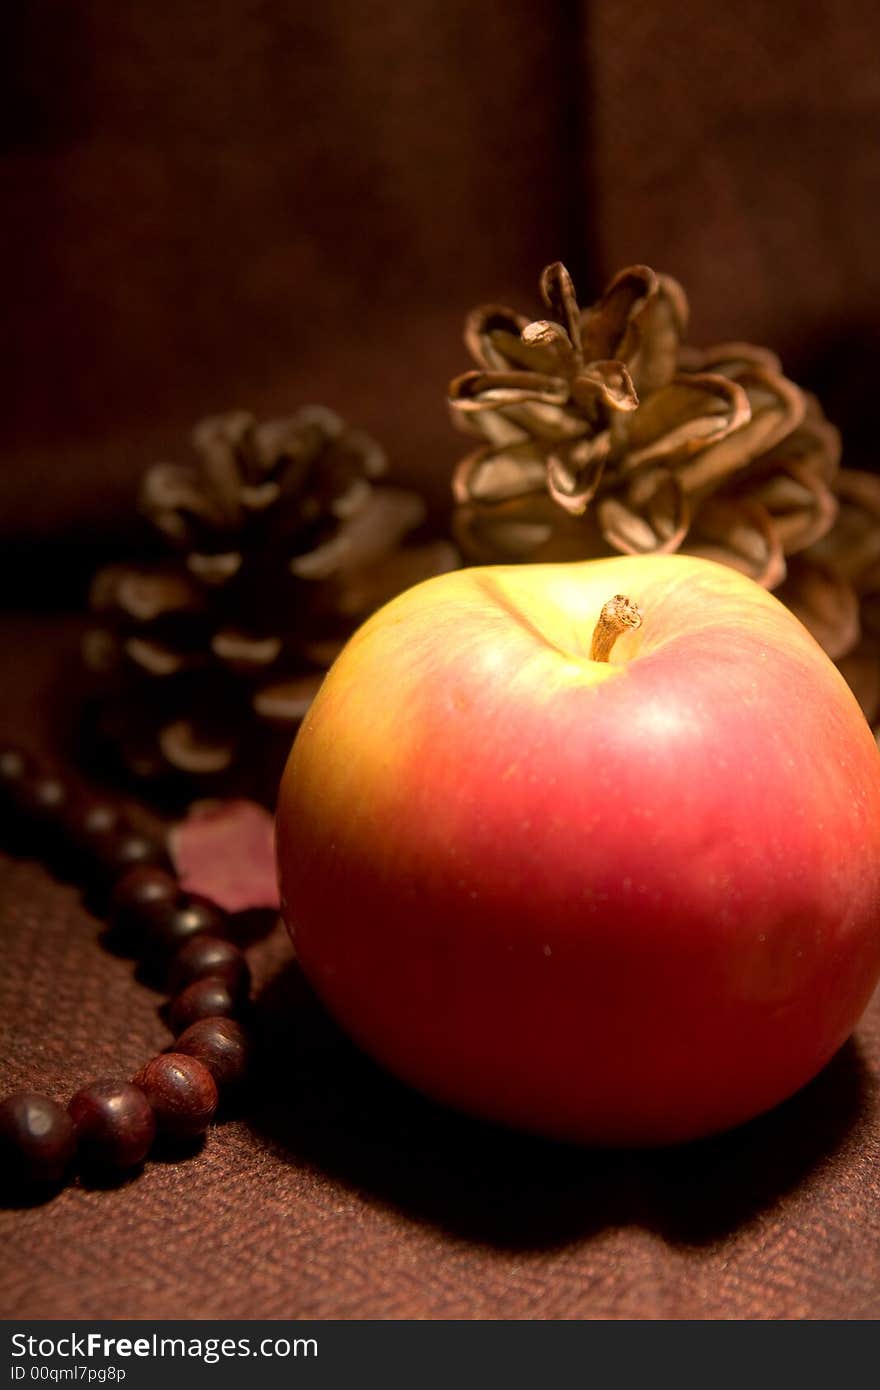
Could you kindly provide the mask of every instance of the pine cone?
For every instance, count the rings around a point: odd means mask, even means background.
[[[815,399],[783,375],[778,359],[765,348],[734,342],[699,351],[682,344],[688,321],[687,299],[679,283],[640,265],[619,272],[595,306],[581,310],[566,268],[556,262],[542,272],[541,294],[552,319],[533,322],[500,305],[477,308],[466,321],[465,342],[480,369],[455,378],[448,389],[453,419],[460,428],[487,441],[458,465],[453,480],[456,538],[466,558],[479,563],[584,559],[611,555],[680,551],[725,562],[779,593],[842,668],[872,720],[880,711],[880,478],[839,468],[840,440]]]
[[[225,773],[237,760],[252,761],[262,728],[281,729],[278,747],[283,750],[317,689],[327,666],[353,629],[368,613],[411,584],[455,566],[458,556],[446,542],[401,544],[425,519],[425,505],[415,493],[375,484],[387,465],[379,445],[322,407],[311,407],[290,418],[256,424],[250,414],[233,413],[204,420],[193,433],[198,459],[193,465],[156,464],[143,478],[139,506],[170,551],[167,560],[146,565],[114,564],[95,575],[90,604],[100,623],[85,636],[86,665],[101,675],[103,723],[132,771],[151,776],[173,770],[193,775]]]
[[[688,315],[686,296],[675,280],[636,266],[618,274],[595,307],[580,311],[567,270],[557,263],[545,269],[540,283],[545,304],[557,321],[531,322],[498,305],[476,310],[466,324],[466,344],[482,368],[454,379],[449,392],[455,423],[489,442],[461,462],[455,474],[456,530],[466,554],[482,560],[575,558],[679,550],[725,560],[771,588],[783,580],[786,555],[804,548],[830,528],[836,508],[830,485],[838,465],[838,436],[807,396],[782,375],[778,360],[767,350],[744,344],[723,345],[700,353],[681,346]]]

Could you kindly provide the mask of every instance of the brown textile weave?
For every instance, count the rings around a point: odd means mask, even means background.
[[[190,423],[213,411],[241,407],[269,417],[317,398],[383,440],[401,477],[426,484],[439,509],[460,447],[446,419],[445,383],[467,365],[460,333],[466,309],[486,299],[528,306],[541,266],[561,257],[586,298],[622,265],[642,261],[682,278],[694,307],[694,342],[747,337],[782,350],[790,376],[822,388],[855,466],[863,434],[874,435],[872,382],[880,332],[879,10],[873,0],[746,0],[734,7],[698,0],[675,6],[656,0],[497,0],[475,6],[463,0],[371,0],[292,5],[279,0],[217,0],[211,7],[98,5],[85,0],[11,0],[3,15],[0,263],[5,271],[4,449],[0,465],[0,534],[120,538],[139,471],[157,456],[179,457]]]
[[[658,1154],[595,1153],[552,1145],[486,1127],[440,1109],[387,1078],[343,1039],[302,985],[283,932],[278,929],[253,948],[263,1063],[242,1115],[216,1126],[202,1150],[181,1162],[150,1162],[137,1180],[105,1190],[75,1184],[43,1204],[0,1212],[0,1316],[10,1317],[735,1318],[870,1318],[880,1316],[880,1190],[877,1079],[880,1072],[880,995],[849,1045],[811,1086],[771,1115],[720,1139]],[[0,1005],[2,1090],[28,1085],[65,1100],[83,1082],[100,1074],[128,1075],[168,1041],[155,994],[133,981],[130,964],[100,949],[100,924],[86,912],[74,888],[55,881],[36,862],[0,857],[0,924],[3,966]],[[0,623],[0,641],[20,655],[8,668],[7,713],[15,727],[45,747],[58,727],[51,695],[58,692],[57,664],[76,644],[72,624],[26,618]]]
[[[663,4],[661,0],[407,1],[216,0],[212,5],[143,6],[12,0],[3,10],[0,262],[6,272],[0,515],[0,578],[15,582],[8,601],[68,602],[82,591],[95,549],[128,544],[137,474],[157,456],[180,457],[191,421],[239,405],[267,417],[318,399],[383,440],[400,478],[425,487],[440,515],[460,443],[445,418],[445,383],[467,364],[460,338],[464,310],[486,298],[528,305],[540,266],[562,257],[587,297],[620,265],[643,260],[682,278],[694,304],[694,341],[747,336],[781,349],[791,375],[820,391],[853,466],[876,466],[873,383],[879,343],[880,12],[874,0]],[[244,1116],[224,1122],[186,1163],[151,1162],[138,1180],[107,1191],[74,1186],[42,1205],[1,1213],[0,1316],[880,1317],[879,999],[844,1052],[811,1087],[773,1115],[719,1141],[660,1156],[600,1155],[546,1146],[443,1113],[388,1080],[351,1050],[304,992],[280,933],[254,947],[266,1061]],[[71,889],[34,863],[0,859],[2,1090],[22,1084],[65,1097],[93,1075],[130,1072],[168,1038],[153,995],[96,942],[100,929]],[[72,696],[56,679],[77,644],[75,623],[21,614],[0,623],[2,729],[46,749],[59,741]]]

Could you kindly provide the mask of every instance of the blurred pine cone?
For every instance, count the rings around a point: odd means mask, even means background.
[[[581,310],[566,268],[557,262],[543,271],[540,291],[550,319],[533,321],[501,305],[478,307],[466,321],[465,342],[479,369],[455,378],[448,389],[453,419],[461,429],[485,441],[459,464],[454,475],[455,535],[466,559],[479,563],[569,560],[613,555],[680,551],[728,563],[779,594],[841,666],[872,720],[880,708],[880,478],[839,470],[840,438],[814,398],[785,377],[773,352],[741,342],[697,350],[683,344],[689,314],[686,296],[678,282],[640,265],[619,272],[595,306]]]
[[[458,564],[456,552],[446,541],[403,543],[425,521],[425,504],[414,492],[376,484],[387,464],[377,443],[322,407],[308,407],[292,417],[258,424],[245,412],[205,419],[193,432],[197,461],[191,465],[157,464],[144,475],[139,507],[165,543],[168,558],[154,563],[113,565],[98,572],[92,584],[91,607],[97,621],[84,640],[86,666],[99,675],[101,723],[132,772],[145,777],[175,771],[195,776],[224,773],[236,763],[260,761],[257,748],[279,761],[334,655],[361,620],[403,588]]]

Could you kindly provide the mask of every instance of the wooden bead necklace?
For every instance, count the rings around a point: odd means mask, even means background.
[[[29,849],[43,848],[45,857],[107,903],[112,943],[139,961],[145,977],[171,995],[167,1015],[175,1039],[170,1049],[149,1060],[131,1079],[99,1077],[77,1092],[66,1107],[47,1096],[23,1090],[0,1101],[0,1155],[7,1179],[17,1186],[44,1186],[61,1183],[76,1168],[122,1174],[139,1169],[158,1138],[179,1142],[196,1139],[208,1129],[218,1109],[246,1080],[253,1045],[244,1025],[249,1010],[250,970],[243,952],[231,939],[232,918],[209,901],[185,894],[174,875],[164,842],[132,825],[120,807],[109,800],[73,794],[69,786],[15,746],[0,749],[0,808],[14,838],[24,836]]]

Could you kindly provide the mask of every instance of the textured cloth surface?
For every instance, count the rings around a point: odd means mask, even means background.
[[[446,418],[445,383],[464,363],[460,324],[473,301],[534,289],[541,264],[576,247],[564,234],[568,206],[582,199],[577,177],[579,128],[571,113],[578,61],[564,6],[536,13],[528,0],[485,6],[328,0],[317,7],[251,0],[144,9],[76,1],[64,7],[38,0],[12,7],[3,55],[8,137],[0,155],[9,211],[0,228],[0,258],[17,271],[9,277],[7,315],[14,328],[7,372],[6,450],[0,468],[0,522],[37,534],[101,532],[128,516],[139,471],[157,456],[185,457],[191,423],[206,414],[234,407],[279,415],[317,399],[383,440],[399,474],[431,481],[442,500],[458,446]],[[546,90],[534,91],[541,74],[554,74]]]
[[[15,576],[14,601],[75,602],[98,546],[118,552],[130,543],[136,478],[155,457],[184,457],[191,422],[234,406],[274,415],[320,399],[385,442],[398,476],[425,487],[438,511],[448,505],[448,471],[466,447],[446,421],[445,383],[468,365],[460,325],[471,304],[498,299],[535,313],[539,268],[559,256],[571,266],[585,301],[619,265],[638,259],[679,276],[691,292],[696,342],[743,336],[780,347],[792,375],[819,389],[853,466],[874,466],[873,369],[878,347],[879,12],[874,0],[665,5],[656,0],[558,0],[557,4],[326,0],[318,7],[252,0],[155,7],[21,0],[4,13],[2,170],[7,190],[0,239],[9,332],[0,499],[0,578]],[[280,931],[253,947],[265,1059],[244,1115],[222,1123],[186,1162],[151,1162],[137,1180],[104,1191],[76,1184],[42,1204],[1,1213],[0,1316],[736,1317],[880,1317],[879,1076],[880,1002],[876,997],[853,1042],[810,1088],[771,1116],[717,1141],[658,1156],[582,1153],[503,1134],[438,1110],[390,1081],[348,1047],[305,990]],[[2,1089],[32,1086],[64,1099],[94,1075],[129,1074],[168,1039],[154,995],[98,943],[101,929],[74,891],[34,862],[0,858]],[[77,645],[75,623],[26,616],[3,618],[2,730],[48,749],[62,737],[74,692],[56,676]]]
[[[119,537],[141,469],[158,456],[185,456],[190,424],[209,412],[238,407],[272,415],[318,398],[382,439],[400,475],[425,484],[438,507],[447,500],[449,467],[464,450],[446,420],[445,383],[469,364],[460,340],[463,317],[473,303],[501,300],[537,313],[537,273],[557,256],[570,264],[585,303],[619,266],[638,260],[680,276],[690,292],[695,342],[746,337],[781,349],[790,375],[819,386],[855,463],[863,434],[874,450],[873,367],[878,345],[880,165],[880,11],[873,0],[664,4],[657,0],[507,0],[475,6],[464,1],[326,0],[311,6],[261,0],[156,7],[22,0],[4,7],[2,173],[7,191],[0,235],[8,352],[0,492],[0,534]]]
[[[0,1317],[738,1318],[871,1318],[880,1316],[880,1183],[877,1084],[880,1071],[880,996],[876,996],[853,1040],[811,1086],[769,1116],[719,1139],[659,1154],[595,1153],[547,1144],[480,1125],[431,1105],[385,1076],[345,1041],[303,986],[283,932],[276,929],[252,947],[263,1063],[242,1113],[213,1128],[203,1148],[179,1161],[153,1161],[131,1182],[103,1189],[76,1183],[42,1203],[0,1212]],[[0,860],[2,1091],[27,1085],[63,1099],[98,1074],[128,1075],[168,1041],[155,994],[133,980],[130,964],[101,949],[100,928],[72,887],[54,880],[39,863],[2,856]],[[70,687],[58,677],[77,637],[70,619],[4,618],[0,638],[18,658],[7,667],[4,729],[50,748],[59,731],[56,698]]]

